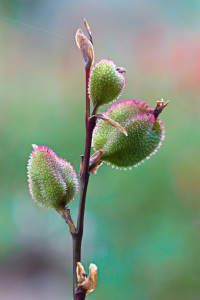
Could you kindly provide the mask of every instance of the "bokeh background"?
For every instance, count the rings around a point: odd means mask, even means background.
[[[120,171],[103,164],[96,176],[91,176],[87,198],[82,261],[87,271],[90,262],[97,264],[99,271],[99,283],[95,292],[88,295],[88,299],[179,300],[200,300],[200,133],[199,111],[200,106],[200,1],[125,0],[77,1],[29,0],[1,0],[0,5],[0,298],[6,300],[34,300],[38,299],[59,300],[72,299],[72,245],[67,226],[57,213],[39,207],[34,204],[28,192],[26,166],[29,155],[32,150],[31,144],[44,144],[53,149],[58,155],[71,161],[77,172],[84,146],[84,98],[85,94],[84,63],[75,43],[74,36],[78,27],[84,29],[83,18],[87,19],[92,29],[95,51],[95,61],[104,58],[113,59],[116,64],[126,68],[127,87],[121,99],[140,99],[147,102],[153,109],[158,99],[170,100],[170,106],[160,115],[166,128],[166,138],[158,153],[139,167],[129,171]],[[78,198],[71,205],[72,217],[77,218]]]

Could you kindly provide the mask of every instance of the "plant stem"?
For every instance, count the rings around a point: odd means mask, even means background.
[[[86,296],[86,291],[81,291],[77,293],[76,292],[74,299],[77,300],[85,300]]]
[[[87,189],[89,178],[89,164],[91,148],[92,136],[93,130],[96,124],[96,120],[88,120],[90,116],[90,101],[88,91],[90,68],[86,67],[85,66],[86,82],[86,114],[85,119],[86,133],[85,146],[83,164],[82,172],[80,175],[80,179],[81,183],[80,192],[79,209],[77,222],[76,233],[72,234],[73,242],[73,289],[74,299],[78,299],[82,300],[85,299],[85,295],[81,296],[80,294],[76,297],[75,293],[76,285],[77,285],[76,270],[77,262],[81,262],[81,248],[83,233],[84,221],[84,217],[86,197]]]

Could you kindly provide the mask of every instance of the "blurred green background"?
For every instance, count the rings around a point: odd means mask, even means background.
[[[28,192],[26,166],[29,155],[32,150],[31,144],[44,144],[53,149],[58,155],[71,161],[77,172],[84,146],[84,102],[85,94],[84,63],[75,43],[74,36],[77,29],[83,27],[83,18],[86,17],[92,29],[95,51],[95,61],[104,58],[113,59],[116,64],[126,68],[127,87],[121,99],[140,99],[147,102],[153,108],[157,99],[170,100],[170,106],[160,115],[166,129],[166,138],[157,154],[140,166],[129,171],[120,171],[103,164],[96,176],[91,176],[87,198],[82,261],[87,271],[90,262],[97,264],[99,272],[99,282],[96,290],[86,298],[97,300],[101,299],[166,300],[200,300],[200,136],[199,132],[200,88],[200,0],[182,1],[143,0],[125,1],[116,0],[102,1],[1,0],[0,5],[0,273],[0,298],[5,300],[72,299],[72,245],[67,226],[57,213],[39,207],[34,204]],[[74,220],[77,215],[78,197],[70,206]],[[46,32],[58,33],[60,36]]]

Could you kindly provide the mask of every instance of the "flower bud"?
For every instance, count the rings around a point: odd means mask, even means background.
[[[50,149],[45,146],[39,146],[33,145],[34,150],[33,150],[28,161],[28,174],[29,190],[32,197],[37,204],[51,209],[60,209],[65,207],[70,201],[74,199],[77,194],[78,190],[78,181],[76,173],[70,163],[66,162],[66,160],[59,157]]]
[[[99,120],[93,132],[93,146],[96,151],[101,149],[105,151],[101,159],[118,167],[127,167],[136,166],[146,158],[148,159],[153,154],[154,154],[161,145],[164,138],[164,128],[161,121],[155,116],[154,111],[150,109],[146,103],[133,100],[134,101],[127,100],[114,105],[107,111],[106,115],[110,118],[119,123],[126,131],[128,135],[126,136],[115,128],[102,120]]]
[[[122,73],[118,72],[116,66],[112,60],[104,59],[103,59],[97,63],[92,70],[90,76],[89,88],[89,92],[90,98],[94,104],[98,103],[98,106],[105,104],[107,104],[112,101],[118,98],[123,92],[125,88],[125,78]]]

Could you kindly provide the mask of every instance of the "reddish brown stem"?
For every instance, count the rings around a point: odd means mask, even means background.
[[[82,298],[80,293],[79,298],[76,297],[79,295],[75,295],[75,291],[77,284],[76,274],[76,270],[77,262],[81,262],[81,248],[83,233],[84,221],[84,217],[86,197],[87,189],[89,178],[89,164],[91,148],[92,137],[92,133],[95,126],[96,120],[88,120],[90,116],[90,101],[88,91],[90,68],[85,67],[86,81],[86,112],[85,121],[86,131],[85,148],[84,153],[83,166],[81,176],[80,198],[79,205],[79,209],[77,222],[76,233],[72,234],[73,242],[73,287],[74,299],[84,300],[85,298],[84,292]]]
[[[75,292],[74,300],[85,300],[86,296],[86,291],[79,289],[79,290]]]

